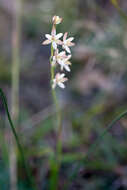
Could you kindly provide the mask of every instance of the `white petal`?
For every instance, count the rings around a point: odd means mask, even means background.
[[[62,72],[63,70],[63,65],[59,65],[62,66],[60,68]]]
[[[60,76],[60,80],[62,78],[64,78],[65,74],[63,72]]]
[[[57,61],[59,65],[62,65],[63,63],[64,62],[60,59],[57,60]]]
[[[65,46],[65,50],[69,53],[71,53],[70,48],[67,46]]]
[[[54,77],[53,82],[54,83],[56,83],[56,79]]]
[[[65,67],[66,71],[70,72],[71,71],[68,65],[65,65]]]
[[[53,24],[52,32],[51,30],[51,35],[54,36],[56,35],[56,29],[54,25]]]
[[[57,40],[63,36],[63,33],[60,33],[56,35],[55,38]]]
[[[60,56],[61,56],[65,55],[65,51],[63,51],[58,54]]]
[[[56,42],[53,41],[52,43],[53,49],[57,50],[55,49],[57,49],[57,45]]]
[[[54,55],[52,59],[54,60],[52,61],[56,61],[56,57]]]
[[[66,32],[63,37],[63,41],[65,41],[67,37],[68,33]]]
[[[53,90],[56,86],[56,83],[53,83],[52,86]]]
[[[64,44],[63,43],[62,41],[58,39],[57,41],[56,39],[56,43],[60,45]]]
[[[52,36],[48,34],[45,34],[46,38],[50,40],[52,39]]]
[[[56,60],[55,56],[53,56],[52,65],[53,66],[57,65],[56,64]]]
[[[51,41],[50,40],[46,40],[41,44],[46,45],[51,43]]]
[[[65,45],[63,43],[62,48],[65,49]]]
[[[60,82],[58,83],[59,87],[64,88],[65,88],[65,85],[62,83]]]
[[[74,40],[74,37],[71,37],[67,39],[67,41],[71,41]]]
[[[61,73],[58,73],[55,75],[55,79],[53,80],[59,80],[60,74]]]
[[[67,61],[73,56],[69,55],[68,56],[66,60]]]
[[[71,53],[70,55],[68,55],[69,60],[72,56]]]

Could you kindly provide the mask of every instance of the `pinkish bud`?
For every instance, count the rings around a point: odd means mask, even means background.
[[[61,17],[54,15],[56,16],[53,16],[52,20],[54,25],[59,24],[62,22],[62,18],[59,18]]]

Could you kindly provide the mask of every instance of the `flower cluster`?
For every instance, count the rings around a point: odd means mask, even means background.
[[[58,16],[53,16],[52,21],[53,25],[52,29],[51,34],[46,34],[45,37],[47,38],[43,43],[43,45],[46,45],[51,43],[52,49],[53,47],[53,54],[51,58],[51,67],[54,67],[58,65],[60,66],[60,70],[62,71],[65,70],[69,72],[71,71],[70,68],[71,63],[70,60],[71,56],[71,52],[70,47],[75,45],[74,44],[73,42],[72,42],[74,38],[73,37],[67,38],[68,33],[66,32],[65,34],[61,33],[56,34],[56,25],[61,23],[63,19]],[[54,89],[56,86],[57,85],[62,88],[65,88],[64,82],[68,80],[65,76],[65,74],[63,73],[57,73],[53,79],[52,80],[52,88]],[[58,46],[61,45],[63,50],[64,51],[59,52]],[[63,40],[60,40],[60,39],[63,35]]]

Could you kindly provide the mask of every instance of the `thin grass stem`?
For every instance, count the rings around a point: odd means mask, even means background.
[[[119,6],[118,1],[116,0],[110,0],[113,5],[117,10],[121,16],[122,16],[125,21],[127,21],[127,16]]]
[[[33,179],[26,163],[23,149],[18,136],[13,123],[10,115],[8,107],[6,98],[4,94],[4,93],[0,87],[0,95],[2,99],[3,104],[6,112],[9,123],[13,134],[15,138],[18,149],[20,153],[21,157],[26,173],[28,181],[31,186],[32,190],[36,190],[37,189],[35,183],[34,184]]]

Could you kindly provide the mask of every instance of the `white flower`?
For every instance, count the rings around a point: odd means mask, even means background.
[[[63,70],[64,69],[69,72],[70,72],[70,67],[69,67],[71,64],[69,60],[71,57],[71,55],[69,55],[67,56],[65,51],[63,51],[59,53],[58,48],[55,52],[55,53],[52,60],[52,66],[54,66],[58,63],[61,67],[62,72]]]
[[[66,32],[63,37],[63,41],[62,45],[63,49],[65,49],[68,53],[72,53],[71,52],[69,47],[76,45],[73,43],[72,42],[74,38],[75,37],[71,37],[67,39],[67,34],[69,33]]]
[[[71,63],[69,60],[71,57],[71,55],[69,55],[64,59],[59,62],[59,63],[61,67],[62,72],[63,70],[64,69],[69,72],[71,71],[69,65],[70,67]]]
[[[62,22],[62,18],[60,18],[60,17],[55,15],[55,17],[54,15],[52,19],[53,23],[53,24],[57,25],[55,24],[60,24]]]
[[[59,63],[59,65],[61,61],[67,57],[66,54],[66,53],[67,52],[63,51],[59,53],[58,49],[57,49],[54,54],[52,62],[52,66],[56,65],[56,63]]]
[[[57,44],[61,44],[61,41],[58,39],[61,38],[63,35],[63,33],[56,34],[56,30],[54,25],[52,29],[51,35],[49,34],[44,35],[46,36],[47,40],[46,39],[43,43],[43,45],[46,45],[52,43],[53,49],[57,49]]]
[[[54,89],[56,86],[57,85],[62,88],[65,88],[65,85],[63,83],[69,79],[65,78],[65,74],[63,73],[61,74],[59,73],[58,72],[53,80],[52,88]]]

